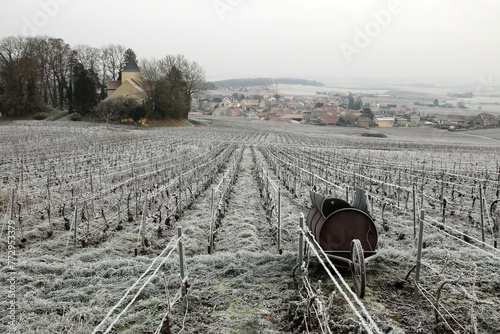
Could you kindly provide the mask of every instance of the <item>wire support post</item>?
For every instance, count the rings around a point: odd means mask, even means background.
[[[182,284],[182,296],[184,297],[187,293],[187,287],[188,287],[185,276],[185,267],[184,256],[182,238],[182,228],[183,227],[179,226],[177,228],[179,242],[178,240],[179,265],[180,271],[180,276]]]
[[[425,214],[424,210],[421,210],[420,222],[419,227],[419,231],[418,248],[417,255],[416,270],[415,275],[414,296],[414,301],[417,301],[419,296],[419,290],[418,286],[420,279],[421,260],[422,256],[423,238],[423,230],[424,224]]]
[[[303,272],[302,267],[303,263],[304,247],[304,232],[303,234],[304,226],[304,215],[301,211],[301,215],[299,221],[299,225],[300,229],[299,233],[298,254],[298,274],[300,279],[298,281],[298,286],[300,290],[303,286],[303,283],[302,278],[304,273]]]

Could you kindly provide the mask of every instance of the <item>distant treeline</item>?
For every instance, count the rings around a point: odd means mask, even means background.
[[[319,82],[310,80],[295,78],[241,78],[239,79],[234,79],[222,80],[213,82],[213,88],[230,87],[237,87],[260,86],[266,86],[271,85],[276,83],[289,84],[296,84],[312,86],[325,86],[324,83]]]

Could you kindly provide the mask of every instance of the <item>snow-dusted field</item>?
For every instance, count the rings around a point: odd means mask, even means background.
[[[200,126],[189,128],[141,129],[52,122],[22,122],[0,126],[0,177],[1,251],[0,332],[15,333],[289,333],[308,332],[356,333],[363,326],[313,254],[309,259],[307,276],[316,297],[294,286],[300,212],[308,214],[310,189],[343,198],[357,186],[367,190],[369,206],[379,234],[378,258],[368,263],[364,306],[382,333],[500,333],[500,252],[493,246],[498,237],[499,210],[493,205],[500,195],[499,162],[500,144],[497,131],[487,130],[456,133],[423,128],[366,130],[362,129],[319,127],[217,118],[197,118]],[[426,212],[419,300],[413,300],[417,248],[413,228],[413,186],[417,210]],[[185,257],[185,280],[180,280],[179,242]],[[479,185],[483,186],[484,245],[482,239]],[[377,132],[385,134],[386,138],[360,136]],[[340,270],[346,281],[351,284],[350,271]],[[278,241],[278,211],[281,216],[281,237]],[[210,230],[214,239],[209,255]],[[320,311],[318,305],[321,300],[328,301]],[[179,240],[177,227],[182,227],[183,236]],[[11,211],[12,189],[15,203]],[[278,210],[278,191],[282,202]],[[187,295],[179,293],[187,286]]]

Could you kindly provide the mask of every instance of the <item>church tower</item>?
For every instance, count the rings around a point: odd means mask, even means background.
[[[139,84],[143,83],[142,82],[142,73],[139,68],[134,58],[132,57],[131,56],[128,62],[124,68],[121,73],[121,78],[123,83],[129,79],[132,79],[138,83]]]

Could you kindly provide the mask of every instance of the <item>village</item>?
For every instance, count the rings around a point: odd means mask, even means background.
[[[301,123],[322,126],[344,126],[368,128],[373,127],[387,128],[392,127],[409,127],[426,126],[455,131],[488,127],[495,127],[500,125],[500,117],[488,112],[480,110],[470,110],[461,102],[454,104],[447,102],[439,103],[438,99],[428,100],[387,94],[349,93],[318,91],[312,96],[281,94],[276,87],[265,86],[260,87],[231,87],[226,90],[213,91],[206,97],[198,101],[198,112],[206,115],[221,116],[243,117],[267,121]]]

